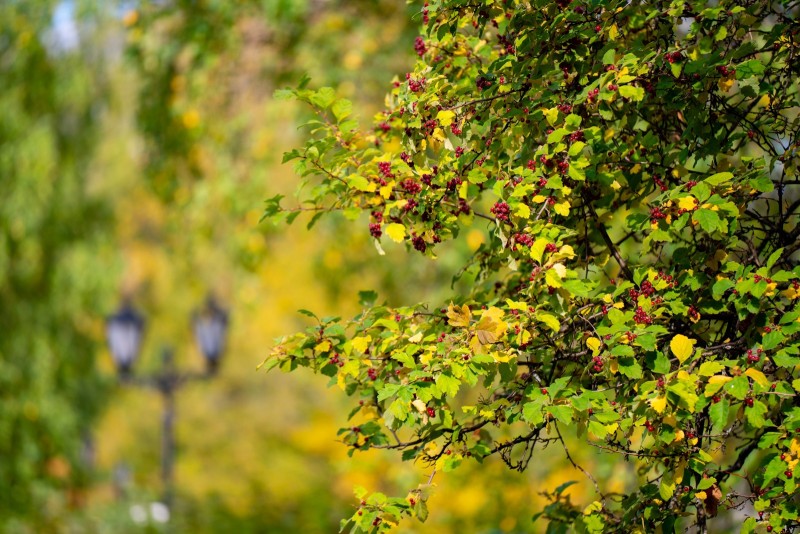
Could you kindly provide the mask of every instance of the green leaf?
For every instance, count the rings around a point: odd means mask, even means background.
[[[714,431],[721,431],[727,424],[730,406],[728,399],[724,399],[711,404],[709,408],[709,415]]]
[[[467,176],[468,182],[475,184],[480,184],[486,182],[488,179],[486,175],[480,167],[475,167],[471,169]]]
[[[551,414],[559,421],[567,425],[571,425],[573,412],[572,408],[566,405],[551,405],[545,409]]]
[[[608,430],[605,425],[597,421],[593,420],[589,421],[588,428],[591,433],[594,434],[597,438],[601,439],[605,438],[608,434]]]
[[[535,317],[538,320],[543,323],[555,332],[558,332],[560,328],[560,322],[556,316],[546,312],[536,312]]]
[[[375,189],[375,184],[373,184],[366,178],[359,175],[349,175],[346,180],[349,186],[360,191],[370,191]]]
[[[538,399],[527,403],[523,407],[523,418],[532,425],[535,426],[542,424],[544,421],[543,399]]]
[[[444,374],[438,374],[435,379],[435,383],[442,393],[449,397],[455,397],[461,384],[459,379]]]
[[[776,330],[772,330],[772,331],[766,334],[762,338],[762,350],[769,350],[773,349],[778,346],[783,342],[785,338],[784,334],[780,331]]]
[[[662,478],[659,487],[659,493],[661,497],[664,501],[668,501],[674,493],[676,485],[672,478],[671,473],[667,472]]]
[[[631,379],[638,379],[642,377],[642,369],[639,363],[631,358],[627,358],[619,360],[619,372]]]
[[[560,142],[565,136],[569,134],[569,131],[565,128],[559,128],[550,133],[547,138],[547,142],[548,144]]]
[[[630,99],[634,101],[641,101],[644,97],[645,93],[643,88],[630,85],[626,85],[619,87],[619,96]]]
[[[703,376],[711,376],[716,374],[725,369],[724,365],[718,362],[704,362],[700,367],[698,371],[698,375]]]
[[[722,390],[739,400],[743,400],[749,391],[749,383],[747,377],[743,375],[740,375],[724,385]]]
[[[653,353],[651,353],[647,356],[646,361],[649,368],[654,372],[658,374],[666,374],[670,372],[671,368],[671,364],[667,355],[660,351]]]
[[[576,156],[581,153],[584,147],[585,147],[585,143],[581,141],[576,141],[569,147],[568,155],[572,157]]]
[[[733,174],[729,172],[721,172],[713,175],[703,180],[710,185],[715,186],[729,181],[733,178]]]
[[[772,457],[763,469],[763,480],[762,487],[768,487],[769,483],[776,478],[776,477],[787,469],[787,464],[776,455]]]
[[[764,74],[765,70],[765,65],[756,59],[752,59],[742,63],[741,63],[736,66],[736,78],[741,80],[747,78]]]
[[[371,290],[358,291],[359,304],[363,306],[372,306],[377,299],[378,295],[375,291]]]
[[[692,218],[695,221],[699,223],[703,230],[710,234],[717,230],[720,225],[720,220],[717,212],[707,209],[699,209],[693,213]]]
[[[755,428],[762,428],[765,424],[765,416],[768,410],[766,405],[755,399],[753,406],[745,408],[745,415],[748,423]]]
[[[329,107],[333,103],[335,99],[335,92],[333,88],[329,87],[322,87],[319,91],[312,93],[309,98],[310,102],[314,104],[320,108],[325,109]]]
[[[351,114],[352,110],[352,102],[346,99],[340,99],[335,101],[331,108],[331,110],[339,123],[345,118]]]
[[[758,446],[761,449],[767,449],[771,447],[778,442],[782,438],[782,434],[778,432],[768,432],[763,435],[759,441]]]

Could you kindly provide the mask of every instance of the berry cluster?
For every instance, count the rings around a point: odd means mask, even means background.
[[[427,49],[424,40],[420,35],[415,38],[414,49],[418,56],[422,57],[426,53]]]
[[[402,181],[402,186],[408,193],[412,194],[416,194],[420,192],[422,188],[421,184],[410,178]]]
[[[634,288],[629,289],[628,294],[633,302],[637,301],[638,297],[642,295],[649,297],[653,295],[655,291],[655,288],[649,280],[646,280],[642,282],[641,286],[638,290]]]
[[[344,361],[343,361],[338,353],[334,353],[334,355],[329,359],[329,363],[336,366],[341,367],[344,365]]]
[[[729,77],[735,76],[736,72],[735,68],[730,68],[726,66],[722,65],[716,67],[717,70],[722,76]]]
[[[427,245],[423,237],[417,235],[412,238],[412,244],[415,249],[420,252],[424,253],[427,249]]]
[[[497,219],[509,222],[510,208],[507,203],[498,201],[491,209],[491,213],[494,214]]]
[[[392,172],[391,163],[383,161],[384,162],[378,162],[378,169],[381,174],[386,178],[390,179],[395,177],[394,173]]]
[[[666,191],[668,189],[667,188],[666,184],[662,181],[658,175],[653,175],[652,178],[654,182],[659,188],[662,192]]]
[[[417,79],[412,78],[410,73],[406,73],[406,79],[408,83],[409,89],[411,92],[418,93],[424,91],[426,83],[426,78],[422,77],[417,80]]]
[[[646,312],[644,310],[641,306],[638,306],[634,314],[634,320],[637,324],[641,324],[650,325],[653,321],[651,316]]]
[[[599,94],[599,88],[591,89],[588,93],[588,97],[587,97],[590,103],[594,103],[596,100]]]
[[[670,52],[665,54],[665,59],[671,64],[680,61],[683,57],[682,53],[679,51],[673,51],[675,52]]]
[[[752,363],[756,363],[760,360],[760,356],[763,352],[763,349],[759,348],[757,350],[749,349],[747,351],[747,360]]]
[[[478,89],[483,90],[487,89],[492,86],[492,81],[487,78],[488,77],[482,76],[478,76],[476,80],[476,85]]]
[[[650,209],[650,216],[652,224],[657,224],[659,219],[665,219],[668,215],[662,211],[661,207],[656,206]]]
[[[518,233],[514,235],[514,241],[519,244],[529,247],[533,245],[533,239],[531,235]]]
[[[592,360],[593,366],[592,368],[594,372],[601,372],[603,368],[604,362],[602,357],[600,356],[594,356]]]

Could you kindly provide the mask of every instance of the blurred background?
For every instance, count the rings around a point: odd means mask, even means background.
[[[292,197],[299,181],[281,161],[283,152],[301,144],[306,109],[271,97],[276,88],[296,85],[303,74],[352,100],[361,125],[368,128],[393,80],[412,68],[421,6],[398,0],[3,0],[0,4],[0,532],[337,532],[340,519],[353,513],[355,485],[400,496],[428,478],[424,467],[401,463],[396,455],[360,454],[349,460],[335,430],[347,425],[348,399],[322,376],[257,372],[275,337],[306,327],[300,307],[325,315],[357,314],[359,290],[374,289],[391,304],[446,300],[452,277],[484,235],[478,230],[443,248],[436,263],[387,243],[385,256],[379,256],[370,240],[366,220],[353,222],[329,216],[308,232],[303,217],[287,228],[259,224],[264,200],[279,193]],[[400,532],[528,532],[536,529],[530,518],[545,502],[540,492],[571,480],[580,481],[567,492],[579,500],[591,496],[591,488],[571,466],[553,464],[560,451],[545,451],[525,474],[511,472],[497,459],[438,477],[427,524],[402,524]],[[159,372],[163,347],[172,348],[177,369],[202,373],[205,361],[193,338],[191,318],[211,293],[229,314],[228,340],[215,377],[185,384],[176,395],[174,491],[169,509],[162,504],[161,455],[162,400],[157,391],[121,384],[106,341],[106,320],[126,298],[145,318],[143,343],[132,373],[140,378]],[[622,490],[624,473],[609,463],[594,470]],[[572,455],[583,460],[592,452],[576,450]]]

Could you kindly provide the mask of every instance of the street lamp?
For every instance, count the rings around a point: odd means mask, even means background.
[[[175,415],[175,392],[186,383],[196,380],[207,379],[215,375],[225,346],[228,323],[228,313],[218,305],[214,298],[209,298],[204,308],[193,315],[193,326],[195,337],[206,363],[205,373],[179,372],[175,369],[171,349],[167,348],[162,349],[162,369],[156,374],[143,377],[134,377],[132,370],[141,348],[145,322],[141,315],[133,309],[129,303],[125,302],[118,311],[107,318],[106,329],[108,346],[122,382],[126,384],[145,387],[157,390],[161,394],[164,406],[162,420],[162,456],[161,475],[164,494],[164,503],[169,506],[172,499],[174,482],[173,471],[175,451],[174,421]]]
[[[133,364],[139,354],[144,326],[144,319],[126,301],[118,311],[107,319],[106,328],[107,340],[111,354],[121,376],[126,379],[129,375]]]
[[[206,361],[208,373],[212,375],[216,372],[220,358],[225,348],[225,340],[228,323],[228,313],[221,308],[213,297],[209,297],[204,309],[194,314],[193,324],[196,341]]]

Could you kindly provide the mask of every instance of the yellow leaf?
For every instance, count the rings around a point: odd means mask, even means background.
[[[371,336],[361,336],[357,337],[352,340],[352,344],[353,348],[359,352],[364,353],[372,340]]]
[[[694,209],[698,201],[692,196],[687,196],[679,199],[678,202],[680,208],[684,210],[690,211]]]
[[[543,203],[548,198],[542,195],[537,195],[532,198],[533,202],[538,203]]]
[[[406,230],[404,225],[397,223],[392,223],[387,225],[385,229],[385,233],[394,241],[399,243],[403,241],[406,234]]]
[[[704,500],[703,501],[707,499],[707,493],[704,491],[699,491],[695,493],[695,497],[700,500]]]
[[[563,259],[571,259],[575,257],[575,253],[573,248],[569,245],[564,245],[552,256],[549,261],[557,261]]]
[[[326,352],[330,350],[331,346],[330,342],[327,340],[325,340],[316,345],[314,351],[318,354]]]
[[[560,328],[560,323],[558,319],[555,315],[548,313],[542,312],[538,312],[534,315],[536,319],[542,322],[549,327],[555,332],[558,332]]]
[[[570,202],[565,200],[564,202],[558,203],[553,206],[556,213],[563,216],[567,216],[569,214]]]
[[[602,343],[600,339],[593,337],[591,337],[586,340],[587,347],[593,352],[593,356],[598,356]]]
[[[620,183],[616,180],[614,180],[611,185],[612,189],[613,189],[616,191],[620,190],[621,188],[621,187]]]
[[[677,430],[675,434],[674,442],[675,441],[676,442],[682,441],[685,437],[685,432],[682,430]],[[676,482],[679,481],[676,476]]]
[[[555,271],[562,280],[566,275],[567,271],[566,267],[562,264],[560,263],[556,263],[551,266],[551,269]]]
[[[493,358],[495,362],[504,363],[509,362],[514,355],[504,352],[498,352],[496,351],[491,353],[491,357]]]
[[[526,303],[524,302],[517,302],[510,299],[506,299],[506,302],[509,308],[513,310],[526,311],[528,307]]]
[[[461,306],[462,307],[454,306],[451,302],[446,313],[449,320],[449,324],[452,326],[458,326],[465,327],[469,326],[472,316],[470,309],[466,304]]]
[[[665,408],[666,408],[667,402],[666,396],[660,396],[655,398],[654,398],[649,401],[651,406],[653,410],[660,414],[664,412]]]
[[[530,258],[539,263],[541,263],[543,253],[548,242],[545,238],[538,238],[533,243],[530,248]]]
[[[590,515],[595,512],[600,511],[602,510],[603,506],[601,502],[599,501],[595,501],[589,505],[584,509],[583,514],[586,515]]]
[[[493,306],[483,312],[480,320],[476,326],[476,335],[480,344],[484,345],[497,342],[505,333],[508,325],[502,319],[505,313],[500,309]]]
[[[760,371],[754,368],[748,368],[744,374],[763,387],[769,387],[770,383],[766,376]]]
[[[459,187],[459,198],[466,200],[468,196],[468,192],[469,182],[467,181],[463,181],[461,185]]]
[[[732,76],[729,76],[722,78],[718,81],[718,86],[721,92],[728,92],[733,86],[736,79]]]
[[[454,111],[447,110],[443,110],[438,112],[436,117],[440,124],[444,127],[449,127],[453,122],[455,115]]]
[[[714,395],[726,383],[733,379],[731,377],[720,375],[716,375],[709,378],[708,383],[705,389],[705,396],[710,397]]]
[[[695,341],[681,334],[677,334],[670,342],[670,349],[681,364],[692,354]]]
[[[385,199],[388,199],[391,195],[393,190],[394,182],[390,182],[392,183],[388,183],[386,186],[382,186],[379,190],[379,194]]]
[[[545,274],[545,282],[547,286],[557,288],[562,287],[561,278],[558,273],[555,269],[548,269]]]
[[[708,381],[708,383],[713,384],[721,383],[723,384],[728,382],[733,379],[732,378],[732,377],[721,375],[715,375],[711,377],[710,377]]]
[[[615,23],[610,27],[609,32],[609,39],[613,41],[618,37],[619,33],[618,27]]]
[[[528,219],[531,213],[530,209],[526,204],[520,203],[515,208],[514,213],[519,217],[524,219]],[[462,183],[467,183],[466,181]]]
[[[617,374],[618,372],[619,366],[618,362],[616,359],[612,360],[611,360],[609,368],[612,374]]]
[[[673,479],[676,484],[682,482],[687,461],[684,457],[677,465],[674,472]],[[683,430],[679,430],[676,432],[676,436],[678,433],[683,434]],[[676,441],[680,441],[677,438],[677,436]]]
[[[421,413],[425,413],[426,411],[426,404],[422,401],[420,399],[416,399],[411,402],[411,403],[414,408],[419,412]]]

